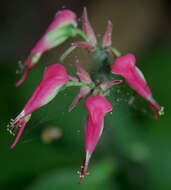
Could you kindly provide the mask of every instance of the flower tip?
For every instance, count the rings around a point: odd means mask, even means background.
[[[83,166],[81,166],[82,170],[81,168],[81,172],[79,172],[80,176],[80,178],[78,183],[79,185],[82,181],[86,173],[88,168],[88,164],[91,156],[87,150],[86,155],[86,157],[84,161]]]
[[[72,103],[68,109],[68,112],[71,112],[73,110],[74,106]]]
[[[102,42],[102,46],[104,47],[108,47],[111,46],[112,42],[112,23],[109,19],[106,30],[103,36]]]
[[[81,183],[84,177],[87,170],[87,166],[84,165],[80,173],[80,176],[78,184],[82,184]]]
[[[29,73],[31,69],[32,68],[27,68],[26,72],[25,72],[19,80],[19,81],[15,83],[16,88],[17,87],[21,85],[24,81]]]
[[[19,81],[14,84],[16,86],[14,87],[19,87],[24,81],[26,77],[24,77],[24,74]]]
[[[112,25],[112,24],[111,20],[108,20],[108,24]]]
[[[64,10],[59,11],[56,13],[54,21],[52,22],[49,28],[50,29],[49,32],[52,28],[53,31],[54,27],[58,27],[62,24],[63,24],[67,23],[65,24],[72,23],[76,28],[77,24],[76,19],[76,14],[72,11],[68,9],[64,9]]]
[[[15,146],[16,144],[12,144],[9,148],[11,151]]]
[[[18,142],[23,131],[24,130],[25,124],[24,125],[20,127],[19,131],[13,143],[10,147],[10,149],[13,149]]]
[[[85,176],[80,175],[80,178],[78,184],[81,184],[84,177]]]
[[[85,17],[87,17],[87,8],[85,7],[84,6],[82,16]]]

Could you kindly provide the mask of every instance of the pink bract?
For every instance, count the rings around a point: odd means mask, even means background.
[[[81,65],[79,61],[77,59],[76,63],[77,71],[77,75],[81,82],[86,83],[92,83],[92,81],[89,74],[88,73]],[[69,112],[72,111],[72,110],[80,101],[82,99],[90,92],[91,88],[87,86],[83,86],[85,87],[82,87],[81,86],[80,91],[73,101],[69,108]]]
[[[102,43],[102,47],[106,47],[111,46],[112,42],[112,22],[110,21],[108,21],[108,24],[105,32],[103,36]]]
[[[89,39],[91,43],[92,41],[92,43],[94,46],[97,42],[95,34],[93,29],[90,23],[89,22],[86,8],[84,8],[82,16],[82,26],[83,30]]]

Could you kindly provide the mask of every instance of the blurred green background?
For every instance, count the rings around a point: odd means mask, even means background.
[[[171,184],[171,127],[171,114],[170,110],[171,102],[171,38],[170,34],[171,30],[171,4],[169,0],[147,0],[141,1],[130,0],[126,1],[106,0],[81,0],[57,0],[41,1],[26,0],[2,1],[0,15],[0,82],[1,86],[0,103],[0,190],[49,190],[66,189],[83,190],[87,189],[94,190],[171,190]],[[8,149],[14,139],[5,129],[11,118],[15,118],[20,111],[40,80],[45,66],[57,62],[61,53],[70,45],[70,41],[61,46],[45,54],[38,65],[34,68],[25,82],[21,87],[15,89],[14,84],[19,77],[15,72],[18,60],[24,60],[35,43],[39,39],[57,11],[66,8],[74,10],[80,18],[83,6],[87,6],[90,19],[99,39],[103,33],[108,19],[113,22],[113,46],[119,48],[123,53],[130,52],[136,54],[137,64],[143,72],[153,93],[154,98],[165,107],[165,115],[155,121],[146,101],[137,96],[135,103],[131,106],[127,104],[132,92],[128,87],[118,87],[114,88],[109,99],[113,106],[113,111],[105,119],[104,131],[93,155],[89,167],[89,173],[81,185],[77,184],[79,177],[78,173],[84,157],[84,129],[87,113],[83,101],[69,114],[68,108],[79,89],[75,88],[68,89],[57,96],[52,102],[38,110],[34,113],[24,132],[20,141],[13,151]],[[65,64],[69,73],[74,73],[73,62],[78,58],[87,69],[91,60],[84,51],[78,50],[66,60]],[[52,128],[56,130],[57,140],[48,143],[49,132]]]

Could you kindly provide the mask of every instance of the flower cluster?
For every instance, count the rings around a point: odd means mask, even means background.
[[[85,49],[93,58],[95,63],[95,68],[92,64],[92,72],[88,73],[82,66],[78,60],[76,62],[76,67],[77,69],[76,76],[70,76],[63,65],[59,64],[52,64],[46,68],[42,79],[22,110],[20,114],[13,120],[12,119],[8,129],[14,136],[17,132],[17,135],[11,147],[12,149],[16,145],[26,125],[34,111],[50,102],[59,92],[71,86],[76,86],[80,87],[80,91],[73,101],[69,108],[69,112],[78,104],[80,100],[86,97],[85,103],[88,113],[85,129],[85,157],[82,169],[80,173],[80,178],[79,182],[80,184],[87,170],[89,161],[100,138],[103,130],[105,115],[112,110],[112,106],[105,97],[109,94],[112,86],[120,84],[123,80],[107,80],[108,76],[113,74],[121,76],[135,92],[148,101],[154,114],[154,119],[158,118],[156,110],[158,110],[160,115],[163,114],[163,109],[154,99],[147,83],[141,71],[137,67],[135,63],[135,56],[131,54],[122,55],[118,50],[112,47],[112,23],[109,21],[101,43],[98,43],[93,29],[88,19],[86,8],[84,8],[82,18],[82,29],[77,28],[77,21],[75,13],[69,10],[65,10],[58,12],[43,36],[36,44],[31,51],[31,53],[23,64],[24,74],[16,84],[16,86],[21,85],[26,78],[30,71],[39,61],[43,53],[61,44],[69,38],[78,35],[82,37],[84,41],[73,42],[72,45],[61,57],[62,60],[77,47]]]

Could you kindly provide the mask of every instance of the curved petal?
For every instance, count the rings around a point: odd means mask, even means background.
[[[89,161],[92,154],[101,136],[103,129],[103,125],[104,117],[108,112],[112,110],[112,107],[110,103],[102,96],[92,96],[88,98],[87,99],[85,103],[86,107],[88,110],[88,115],[86,123],[85,132],[85,148],[86,156],[81,172],[79,183],[81,183],[82,180],[87,170]]]
[[[45,70],[45,71],[44,75],[41,81],[35,90],[32,95],[29,99],[24,107],[23,111],[18,115],[14,121],[12,121],[11,125],[8,127],[10,131],[14,131],[16,132],[18,128],[20,128],[16,138],[14,142],[11,147],[12,148],[15,146],[19,139],[27,122],[28,122],[33,111],[45,105],[51,101],[57,94],[62,86],[68,82],[69,80],[69,76],[68,76],[64,67],[65,66],[63,66],[59,64],[55,64],[48,66]]]
[[[64,41],[70,37],[71,37],[76,34],[74,33],[73,35],[73,31],[72,29],[77,26],[76,17],[75,13],[69,10],[64,10],[58,12],[55,17],[51,24],[49,26],[45,33],[42,37],[36,44],[31,51],[30,55],[24,63],[25,68],[26,66],[26,71],[19,81],[16,83],[16,87],[17,86],[21,85],[34,65],[37,63],[44,52],[59,45],[64,42]]]
[[[153,99],[151,91],[146,81],[144,76],[140,70],[135,66],[135,59],[134,55],[130,54],[126,54],[128,55],[118,57],[115,61],[112,66],[112,73],[121,75],[121,76],[125,78],[126,81],[130,86],[133,89],[140,95],[144,98],[150,103],[152,110],[154,114],[154,118],[157,119],[156,109],[159,110],[161,110],[161,108],[159,104]]]

